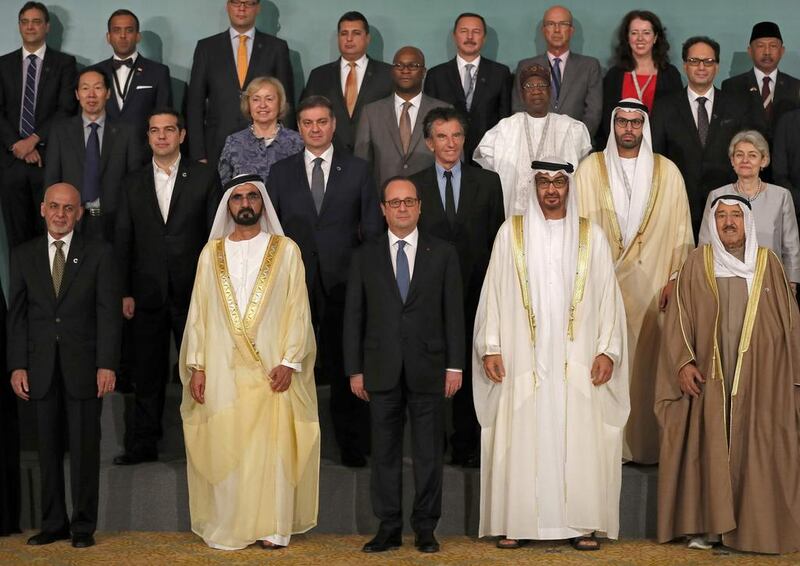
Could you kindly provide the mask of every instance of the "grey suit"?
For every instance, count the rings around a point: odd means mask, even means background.
[[[451,107],[450,104],[423,94],[412,131],[408,152],[403,155],[397,116],[394,106],[394,93],[387,97],[369,104],[365,106],[358,123],[354,151],[356,156],[368,161],[373,166],[373,176],[379,187],[385,180],[398,175],[409,176],[433,165],[434,157],[423,141],[423,121],[429,111],[438,107]]]
[[[563,67],[561,88],[558,100],[551,99],[551,111],[560,114],[565,114],[584,123],[593,138],[600,123],[602,112],[602,81],[601,68],[598,60],[592,57],[570,52],[566,63]],[[514,87],[512,93],[512,112],[525,111],[520,85],[516,78],[524,68],[535,64],[548,68],[550,64],[546,54],[541,54],[531,58],[523,59],[518,63],[515,73]]]

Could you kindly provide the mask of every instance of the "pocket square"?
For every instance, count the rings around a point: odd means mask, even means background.
[[[137,85],[136,88],[137,90],[144,89],[151,89],[154,87],[151,85]]]

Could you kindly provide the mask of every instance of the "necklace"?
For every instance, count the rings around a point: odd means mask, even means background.
[[[732,185],[734,192],[746,198],[749,202],[753,202],[762,192],[763,184],[760,178],[758,180],[758,185],[756,190],[752,197],[747,195],[747,193],[742,189],[739,181],[738,181]]]
[[[543,130],[535,154],[533,152],[531,136],[528,116],[526,115],[524,123],[526,136],[527,145],[530,161],[531,163],[536,160],[541,156],[542,152],[549,128],[551,118],[551,114],[548,112]]]
[[[633,82],[639,101],[643,101],[643,95],[653,79],[657,74],[651,74],[648,78],[643,87],[640,86],[638,80],[635,70],[630,72],[633,80]]]

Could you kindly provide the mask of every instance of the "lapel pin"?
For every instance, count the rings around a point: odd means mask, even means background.
[[[184,171],[183,173],[182,171],[182,177],[185,178],[189,175],[186,174],[188,173]]]
[[[137,67],[137,73],[142,73],[143,71],[144,70],[140,67]]]
[[[73,263],[76,264],[77,264],[79,260],[77,259],[79,258],[73,258]]]
[[[338,166],[337,165],[336,170],[340,172],[342,170],[341,167],[342,166]]]

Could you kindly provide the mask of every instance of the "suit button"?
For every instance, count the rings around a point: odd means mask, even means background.
[[[316,257],[317,256],[317,252],[313,251],[310,255],[313,257]]]
[[[57,317],[55,320],[56,323],[60,323],[61,321],[61,319]]]
[[[408,168],[408,164],[404,164],[403,167],[405,169],[407,169]]]
[[[56,335],[55,339],[56,339],[57,342],[60,341],[60,335]]]

